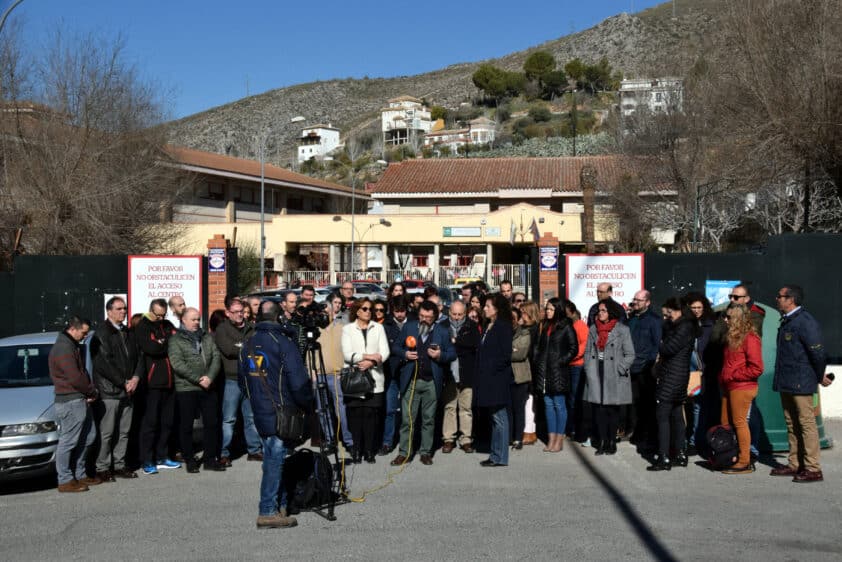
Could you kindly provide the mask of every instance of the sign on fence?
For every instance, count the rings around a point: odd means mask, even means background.
[[[628,303],[633,297],[634,293],[644,288],[644,254],[566,254],[566,282],[567,298],[575,303],[584,316],[597,299],[597,284],[608,283],[613,287],[613,299],[622,304]]]
[[[147,256],[128,256],[129,277],[128,281],[129,317],[134,314],[147,312],[151,300],[158,298],[168,299],[177,295],[183,297],[187,306],[197,308],[202,313],[202,256]],[[168,319],[172,320],[168,310]]]

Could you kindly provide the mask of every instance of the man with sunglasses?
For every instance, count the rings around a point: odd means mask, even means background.
[[[115,477],[136,478],[137,474],[126,466],[126,455],[133,414],[133,397],[141,378],[134,372],[137,361],[137,351],[134,339],[130,337],[124,323],[127,315],[127,307],[124,299],[115,295],[106,302],[106,319],[97,326],[91,344],[91,353],[93,361],[93,379],[102,400],[95,405],[101,442],[96,464],[97,476],[105,482],[113,482]]]
[[[827,361],[819,324],[811,314],[802,308],[803,289],[796,285],[785,285],[776,294],[776,303],[782,317],[777,336],[777,346],[773,390],[780,393],[789,440],[788,464],[773,468],[770,474],[774,476],[792,477],[794,482],[803,483],[822,481],[823,477],[819,460],[820,450],[819,436],[814,411],[813,396],[818,390],[818,385],[829,386],[831,382],[825,371]]]
[[[763,329],[763,323],[765,319],[765,312],[762,308],[755,304],[751,297],[747,284],[741,283],[733,287],[729,295],[729,303],[744,306],[749,310],[751,320],[758,334],[762,339]],[[724,327],[726,333],[728,327]]]
[[[147,388],[144,414],[140,433],[142,469],[145,474],[158,474],[158,469],[179,469],[181,465],[167,457],[168,443],[173,423],[175,410],[175,398],[173,373],[168,354],[168,341],[176,332],[175,327],[165,318],[167,310],[167,301],[161,298],[151,301],[149,310],[141,319],[136,329],[136,340],[141,356],[137,369],[143,371]]]

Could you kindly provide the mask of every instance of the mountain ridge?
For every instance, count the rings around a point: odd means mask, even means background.
[[[167,123],[170,143],[181,146],[253,159],[258,152],[256,142],[260,132],[272,127],[267,142],[267,160],[283,166],[293,159],[301,127],[307,123],[330,122],[344,133],[375,118],[388,99],[404,94],[426,99],[431,103],[451,108],[475,98],[478,93],[470,78],[480,64],[489,63],[511,70],[520,70],[526,57],[536,50],[546,50],[552,53],[560,66],[577,57],[592,64],[605,55],[613,67],[623,72],[625,77],[683,75],[704,49],[715,49],[717,17],[727,0],[695,0],[687,6],[679,3],[678,17],[671,18],[672,3],[665,3],[633,15],[622,13],[608,18],[588,29],[544,42],[529,48],[496,58],[473,62],[460,62],[426,73],[385,78],[339,78],[299,84],[271,90],[219,106]],[[306,123],[290,123],[290,119],[300,115],[306,118]]]

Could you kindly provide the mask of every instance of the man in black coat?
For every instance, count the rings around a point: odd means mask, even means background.
[[[658,353],[662,332],[663,319],[652,310],[650,291],[642,290],[635,293],[631,305],[630,315],[624,319],[630,331],[635,352],[635,358],[630,371],[632,388],[633,404],[627,408],[626,414],[623,418],[627,434],[633,431],[633,438],[629,441],[644,451],[654,451],[657,445],[657,427],[655,417],[655,379],[652,372]]]
[[[392,354],[384,364],[386,403],[386,412],[384,418],[384,429],[382,446],[378,454],[387,456],[394,449],[396,432],[399,428],[401,420],[398,414],[400,406],[400,367],[403,359]],[[389,300],[389,315],[386,319],[383,326],[387,337],[390,349],[395,345],[407,320],[408,307],[406,296],[402,292]],[[393,286],[403,289],[403,285],[399,283]]]
[[[96,474],[104,481],[114,481],[115,476],[123,478],[136,478],[138,474],[126,467],[126,456],[133,415],[133,397],[141,377],[134,372],[137,364],[137,352],[134,339],[130,337],[124,324],[127,314],[127,303],[120,297],[111,297],[106,304],[106,319],[97,326],[91,344],[91,353],[93,361],[93,379],[102,400],[96,405],[101,443],[96,463]]]
[[[157,474],[159,469],[179,469],[181,464],[168,458],[168,442],[174,421],[175,409],[174,375],[168,357],[168,340],[176,332],[175,328],[165,317],[167,310],[167,302],[163,299],[154,299],[150,305],[150,311],[142,317],[136,329],[136,340],[141,356],[138,365],[147,381],[146,401],[141,432],[141,457],[144,474]]]
[[[473,381],[476,353],[481,337],[479,328],[474,321],[466,317],[466,305],[460,301],[454,301],[450,307],[449,318],[441,322],[442,327],[448,331],[455,349],[457,358],[451,363],[449,372],[445,370],[445,383],[442,395],[442,401],[444,405],[442,453],[450,453],[455,447],[457,431],[461,431],[460,448],[466,453],[473,453],[472,420]]]

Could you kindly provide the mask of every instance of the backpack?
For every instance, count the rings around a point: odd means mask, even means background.
[[[717,425],[709,429],[706,436],[708,445],[710,449],[709,461],[711,466],[714,470],[719,470],[731,467],[738,461],[739,449],[737,438],[733,428],[729,425]]]
[[[283,468],[283,480],[288,500],[287,510],[289,514],[296,514],[303,510],[322,507],[330,503],[333,493],[333,468],[327,455],[307,449],[300,449],[285,460]]]

